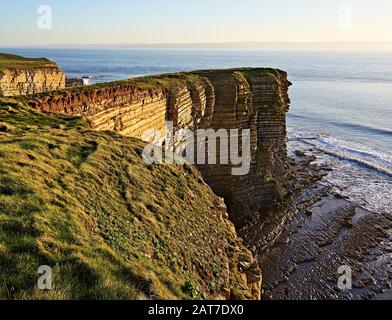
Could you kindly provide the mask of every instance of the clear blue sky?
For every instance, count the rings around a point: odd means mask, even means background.
[[[241,41],[392,41],[392,0],[332,0],[326,1],[304,0],[92,0],[18,0],[16,1],[2,1],[0,16],[0,46],[56,44],[152,43],[224,42]],[[53,11],[53,29],[49,31],[39,30],[37,26],[38,14],[38,7],[44,4],[50,5]],[[352,24],[342,28],[340,22],[342,18],[341,5],[349,5],[352,12]]]

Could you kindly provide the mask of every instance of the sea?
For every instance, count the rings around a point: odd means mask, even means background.
[[[355,203],[377,214],[384,213],[392,213],[392,52],[316,52],[202,49],[52,49],[45,48],[25,49],[7,48],[0,51],[31,57],[46,57],[58,63],[65,72],[67,77],[79,78],[84,75],[92,76],[92,82],[97,83],[153,74],[215,68],[246,67],[270,67],[279,68],[288,72],[289,79],[293,84],[290,90],[291,105],[288,117],[288,144],[290,153],[298,149],[317,156],[319,163],[331,165],[334,169],[322,182],[332,186],[335,190]]]

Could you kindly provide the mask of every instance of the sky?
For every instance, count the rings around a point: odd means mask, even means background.
[[[324,1],[302,0],[118,0],[19,0],[17,1],[2,1],[0,16],[0,47],[66,44],[87,45],[92,44],[145,43],[180,43],[266,41],[293,42],[354,41],[392,41],[392,0],[334,0]],[[51,24],[47,18],[47,9],[39,13],[39,8],[44,5],[49,6],[51,10]]]

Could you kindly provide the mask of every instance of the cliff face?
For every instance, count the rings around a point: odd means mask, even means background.
[[[232,167],[219,164],[202,166],[200,168],[205,179],[217,194],[225,198],[232,220],[237,221],[244,217],[258,212],[263,208],[273,208],[286,196],[285,184],[287,171],[287,153],[285,140],[286,134],[286,113],[288,109],[289,101],[287,92],[290,84],[287,80],[287,75],[283,72],[274,70],[254,69],[244,69],[231,72],[202,72],[198,74],[208,78],[213,85],[216,99],[211,123],[211,127],[217,130],[221,128],[232,129],[250,129],[251,135],[251,163],[249,175],[233,176],[231,171]]]
[[[65,77],[63,71],[59,69],[56,63],[44,58],[27,58],[10,54],[0,53],[0,96],[15,96],[39,93],[49,91],[65,88]]]
[[[107,133],[80,131],[70,145],[71,149],[81,141],[86,141],[86,146],[80,146],[76,168],[85,168],[81,166],[88,158],[88,172],[75,174],[75,183],[82,177],[75,190],[88,190],[90,182],[83,186],[84,178],[99,177],[102,173],[94,173],[108,160],[111,164],[102,172],[107,173],[118,167],[120,171],[105,180],[105,190],[111,186],[120,188],[121,199],[107,199],[107,190],[88,198],[82,193],[80,197],[81,204],[98,199],[102,205],[98,210],[95,224],[102,224],[101,236],[121,254],[128,252],[127,242],[119,239],[129,232],[129,213],[136,214],[137,220],[150,221],[141,234],[140,243],[147,239],[144,233],[156,232],[169,237],[169,247],[184,255],[177,261],[187,261],[188,257],[195,257],[185,269],[191,270],[192,277],[183,286],[190,295],[203,292],[202,296],[209,298],[260,298],[261,286],[261,272],[251,253],[244,248],[228,218],[239,226],[242,220],[270,208],[274,208],[286,197],[287,164],[285,115],[288,110],[289,102],[287,91],[290,84],[285,73],[277,69],[247,69],[215,70],[146,77],[124,81],[68,89],[20,97],[19,101],[37,110],[67,116],[82,116],[90,121],[90,127],[96,131],[114,131],[123,135],[165,145],[169,143],[166,135],[169,130],[167,122],[171,121],[174,131],[174,145],[178,149],[184,140],[182,132],[187,130],[210,129],[214,132],[225,129],[231,142],[235,142],[243,130],[250,130],[249,171],[243,175],[233,175],[233,169],[239,166],[219,160],[216,164],[196,164],[208,186],[201,193],[192,176],[200,183],[204,181],[193,174],[174,172],[164,166],[151,166],[141,165],[142,149],[122,145],[117,149],[118,138],[112,139]],[[153,281],[159,297],[179,296],[159,289],[162,285]],[[212,266],[207,257],[225,261],[229,265]],[[158,250],[158,256],[165,252],[159,241],[148,248]],[[128,163],[139,163],[136,170],[129,170],[122,166]],[[91,156],[113,147],[111,151],[97,159]],[[218,143],[216,154],[221,155],[227,147]],[[124,201],[125,211],[118,212],[118,204]],[[225,204],[210,193],[210,186],[213,192],[224,199]],[[102,212],[110,212],[110,218],[102,220]],[[142,195],[132,189],[136,187],[148,193]],[[218,283],[218,288],[210,289],[208,283]],[[144,256],[149,259],[155,254],[147,251]],[[139,217],[138,212],[148,212],[147,217]],[[134,232],[139,233],[141,225],[136,224]],[[155,130],[153,135],[144,135],[150,129]],[[111,230],[120,230],[114,238]],[[128,152],[138,154],[128,159]],[[71,150],[65,153],[71,156],[76,152]],[[94,185],[91,190],[100,190],[99,186]],[[213,230],[220,230],[217,239]],[[243,144],[237,141],[241,153]],[[232,135],[230,130],[241,130]],[[155,195],[160,189],[163,195]],[[166,216],[161,216],[160,207]],[[110,203],[117,203],[112,209]],[[136,192],[138,197],[130,197]],[[105,144],[97,145],[98,140]],[[97,204],[91,203],[93,209]]]
[[[250,173],[240,176],[233,176],[232,171],[234,166],[220,163],[213,165],[198,165],[205,181],[210,185],[216,194],[224,198],[232,220],[237,222],[251,214],[255,214],[263,208],[275,207],[286,195],[285,185],[287,172],[287,157],[285,139],[286,133],[285,118],[289,103],[287,91],[290,84],[287,79],[287,73],[272,69],[251,68],[247,69],[215,70],[148,77],[75,89],[54,92],[48,95],[27,97],[25,101],[31,106],[41,111],[88,117],[95,130],[112,130],[128,136],[140,138],[146,130],[155,129],[164,137],[167,129],[165,121],[172,121],[175,135],[183,129],[249,129],[251,133],[251,146]]]
[[[93,132],[84,118],[44,114],[13,100],[0,100],[0,284],[0,299],[261,299],[261,276],[258,264],[237,235],[222,199],[216,196],[195,167],[190,165],[146,165],[140,156],[146,143],[111,132]],[[37,290],[37,268],[42,265],[51,266],[53,273],[53,289],[46,291]]]
[[[46,68],[24,69],[0,69],[0,96],[17,96],[38,93],[65,88],[65,77],[63,71],[56,67],[44,67]]]

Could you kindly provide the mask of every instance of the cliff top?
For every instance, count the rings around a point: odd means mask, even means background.
[[[57,64],[45,58],[28,58],[12,54],[0,53],[0,69],[24,69],[47,68],[51,68],[56,67],[57,69]]]
[[[260,74],[264,74],[267,76],[275,77],[281,74],[287,75],[286,72],[276,68],[249,67],[247,68],[212,69],[211,69],[188,72],[166,73],[167,74],[150,75],[109,82],[99,83],[87,86],[82,86],[70,87],[63,89],[40,93],[31,95],[27,95],[21,98],[22,101],[28,101],[32,98],[46,98],[60,95],[78,92],[83,92],[87,93],[96,90],[108,88],[115,88],[132,86],[141,90],[161,90],[170,88],[180,84],[183,84],[197,80],[200,77],[207,76],[210,74],[215,74],[219,75],[227,73],[240,72],[246,71],[248,73]]]

